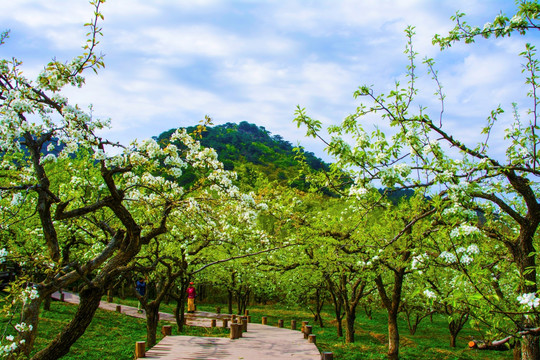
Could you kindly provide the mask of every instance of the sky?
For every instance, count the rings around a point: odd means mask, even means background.
[[[510,15],[515,9],[514,0],[157,0],[108,0],[101,9],[105,19],[100,24],[104,32],[97,50],[104,54],[106,67],[97,74],[87,73],[85,87],[65,89],[70,101],[85,108],[92,104],[94,116],[111,119],[111,128],[103,132],[103,137],[126,144],[135,139],[145,139],[173,128],[195,125],[208,114],[218,124],[246,121],[265,127],[269,131],[324,158],[322,142],[305,137],[305,129],[298,129],[293,121],[297,104],[305,108],[309,116],[322,121],[325,126],[339,123],[359,105],[361,100],[352,98],[354,92],[360,85],[373,85],[374,91],[387,93],[397,81],[403,80],[407,59],[403,52],[406,42],[404,30],[408,25],[416,26],[414,47],[418,54],[421,91],[417,101],[438,116],[440,105],[433,94],[436,88],[421,63],[424,57],[434,58],[447,97],[445,101],[445,126],[466,141],[473,142],[477,139],[476,130],[482,126],[490,111],[500,104],[507,111],[502,123],[511,121],[511,104],[518,101],[524,112],[528,106],[519,53],[530,38],[515,36],[505,39],[481,40],[471,45],[457,44],[442,52],[431,41],[434,34],[445,34],[455,25],[450,19],[458,10],[467,14],[467,23],[481,26],[502,11]],[[51,58],[66,62],[81,53],[87,29],[82,26],[91,19],[93,10],[86,0],[0,0],[0,30],[10,29],[10,37],[0,49],[0,58],[16,58],[23,61],[22,69],[29,79],[33,79]],[[379,122],[375,117],[364,120],[368,128]]]

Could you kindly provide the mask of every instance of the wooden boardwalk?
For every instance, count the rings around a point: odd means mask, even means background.
[[[315,344],[310,343],[304,339],[302,332],[298,331],[258,324],[249,323],[248,331],[242,334],[242,338],[232,340],[227,338],[181,336],[167,336],[158,344],[146,353],[143,359],[177,360],[192,359],[225,360],[241,359],[248,360],[264,360],[287,359],[310,360],[320,360],[321,356]]]
[[[228,338],[183,336],[167,336],[155,346],[146,352],[145,356],[138,359],[181,360],[185,359],[198,360],[235,360],[239,359],[248,360],[294,359],[303,360],[320,360],[321,356],[315,344],[308,342],[300,331],[258,324],[250,323],[248,327],[248,331],[243,333],[241,338],[232,340]],[[186,314],[187,324],[191,326],[197,326],[210,327],[212,318],[223,318],[231,316],[224,314],[219,315],[205,312],[197,312],[193,314]],[[145,319],[145,314],[136,312],[138,308],[122,305],[119,310],[126,315]],[[64,292],[64,302],[79,304],[79,299],[76,294]],[[101,301],[99,308],[110,311],[116,311],[118,304]],[[160,320],[175,322],[174,315],[160,312]],[[58,292],[51,296],[59,301],[61,296]],[[134,339],[134,343],[139,339]]]

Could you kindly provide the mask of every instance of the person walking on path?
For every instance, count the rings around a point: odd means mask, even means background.
[[[194,301],[196,296],[196,291],[194,287],[193,286],[194,283],[192,282],[191,281],[187,289],[188,307],[188,313],[194,313],[195,311],[195,305]]]
[[[144,297],[146,293],[146,287],[147,285],[144,279],[145,278],[140,277],[136,282],[136,290],[139,296]],[[142,313],[141,305],[141,301],[139,299],[138,308],[138,312],[141,313]]]

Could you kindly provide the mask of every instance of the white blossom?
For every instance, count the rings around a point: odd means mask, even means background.
[[[0,264],[5,262],[8,255],[8,251],[4,248],[2,249],[0,249]]]
[[[539,306],[540,304],[540,300],[537,296],[536,298],[536,293],[527,293],[520,295],[516,298],[520,304],[525,305],[530,308],[535,308]]]

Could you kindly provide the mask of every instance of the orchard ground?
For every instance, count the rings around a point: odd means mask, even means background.
[[[356,323],[356,343],[346,344],[343,338],[336,337],[336,330],[331,307],[325,307],[322,312],[324,328],[313,321],[313,316],[307,309],[279,304],[272,305],[255,305],[249,306],[252,322],[261,323],[262,316],[268,316],[268,325],[277,326],[278,319],[283,319],[286,326],[294,319],[300,322],[306,319],[313,327],[313,331],[317,336],[317,345],[321,351],[332,351],[335,359],[387,359],[387,323],[386,314],[382,311],[373,312],[372,320],[368,319],[363,312],[359,311]],[[449,335],[446,317],[434,314],[432,321],[428,318],[420,324],[415,335],[409,335],[406,322],[400,317],[401,346],[399,359],[438,359],[442,360],[473,359],[512,359],[512,352],[468,350],[467,343],[472,338],[480,339],[480,333],[466,326],[458,338],[457,347],[452,349],[449,345]],[[72,348],[70,353],[63,358],[81,360],[94,359],[97,354],[103,360],[129,359],[133,357],[134,343],[145,339],[146,335],[145,321],[116,313],[98,310],[87,332]],[[53,302],[51,311],[42,311],[37,348],[41,348],[51,341],[58,328],[72,317],[77,307],[65,303]],[[208,336],[228,336],[228,331],[221,328],[204,328],[187,326],[181,335]],[[218,306],[226,313],[226,304],[198,303],[198,311],[214,312]],[[114,298],[117,303],[136,306],[137,300],[130,298],[124,299]],[[162,305],[161,311],[172,313],[175,305],[171,303]],[[173,335],[179,335],[176,330],[173,325]],[[166,323],[160,321],[159,328]],[[159,333],[158,341],[162,339]]]

